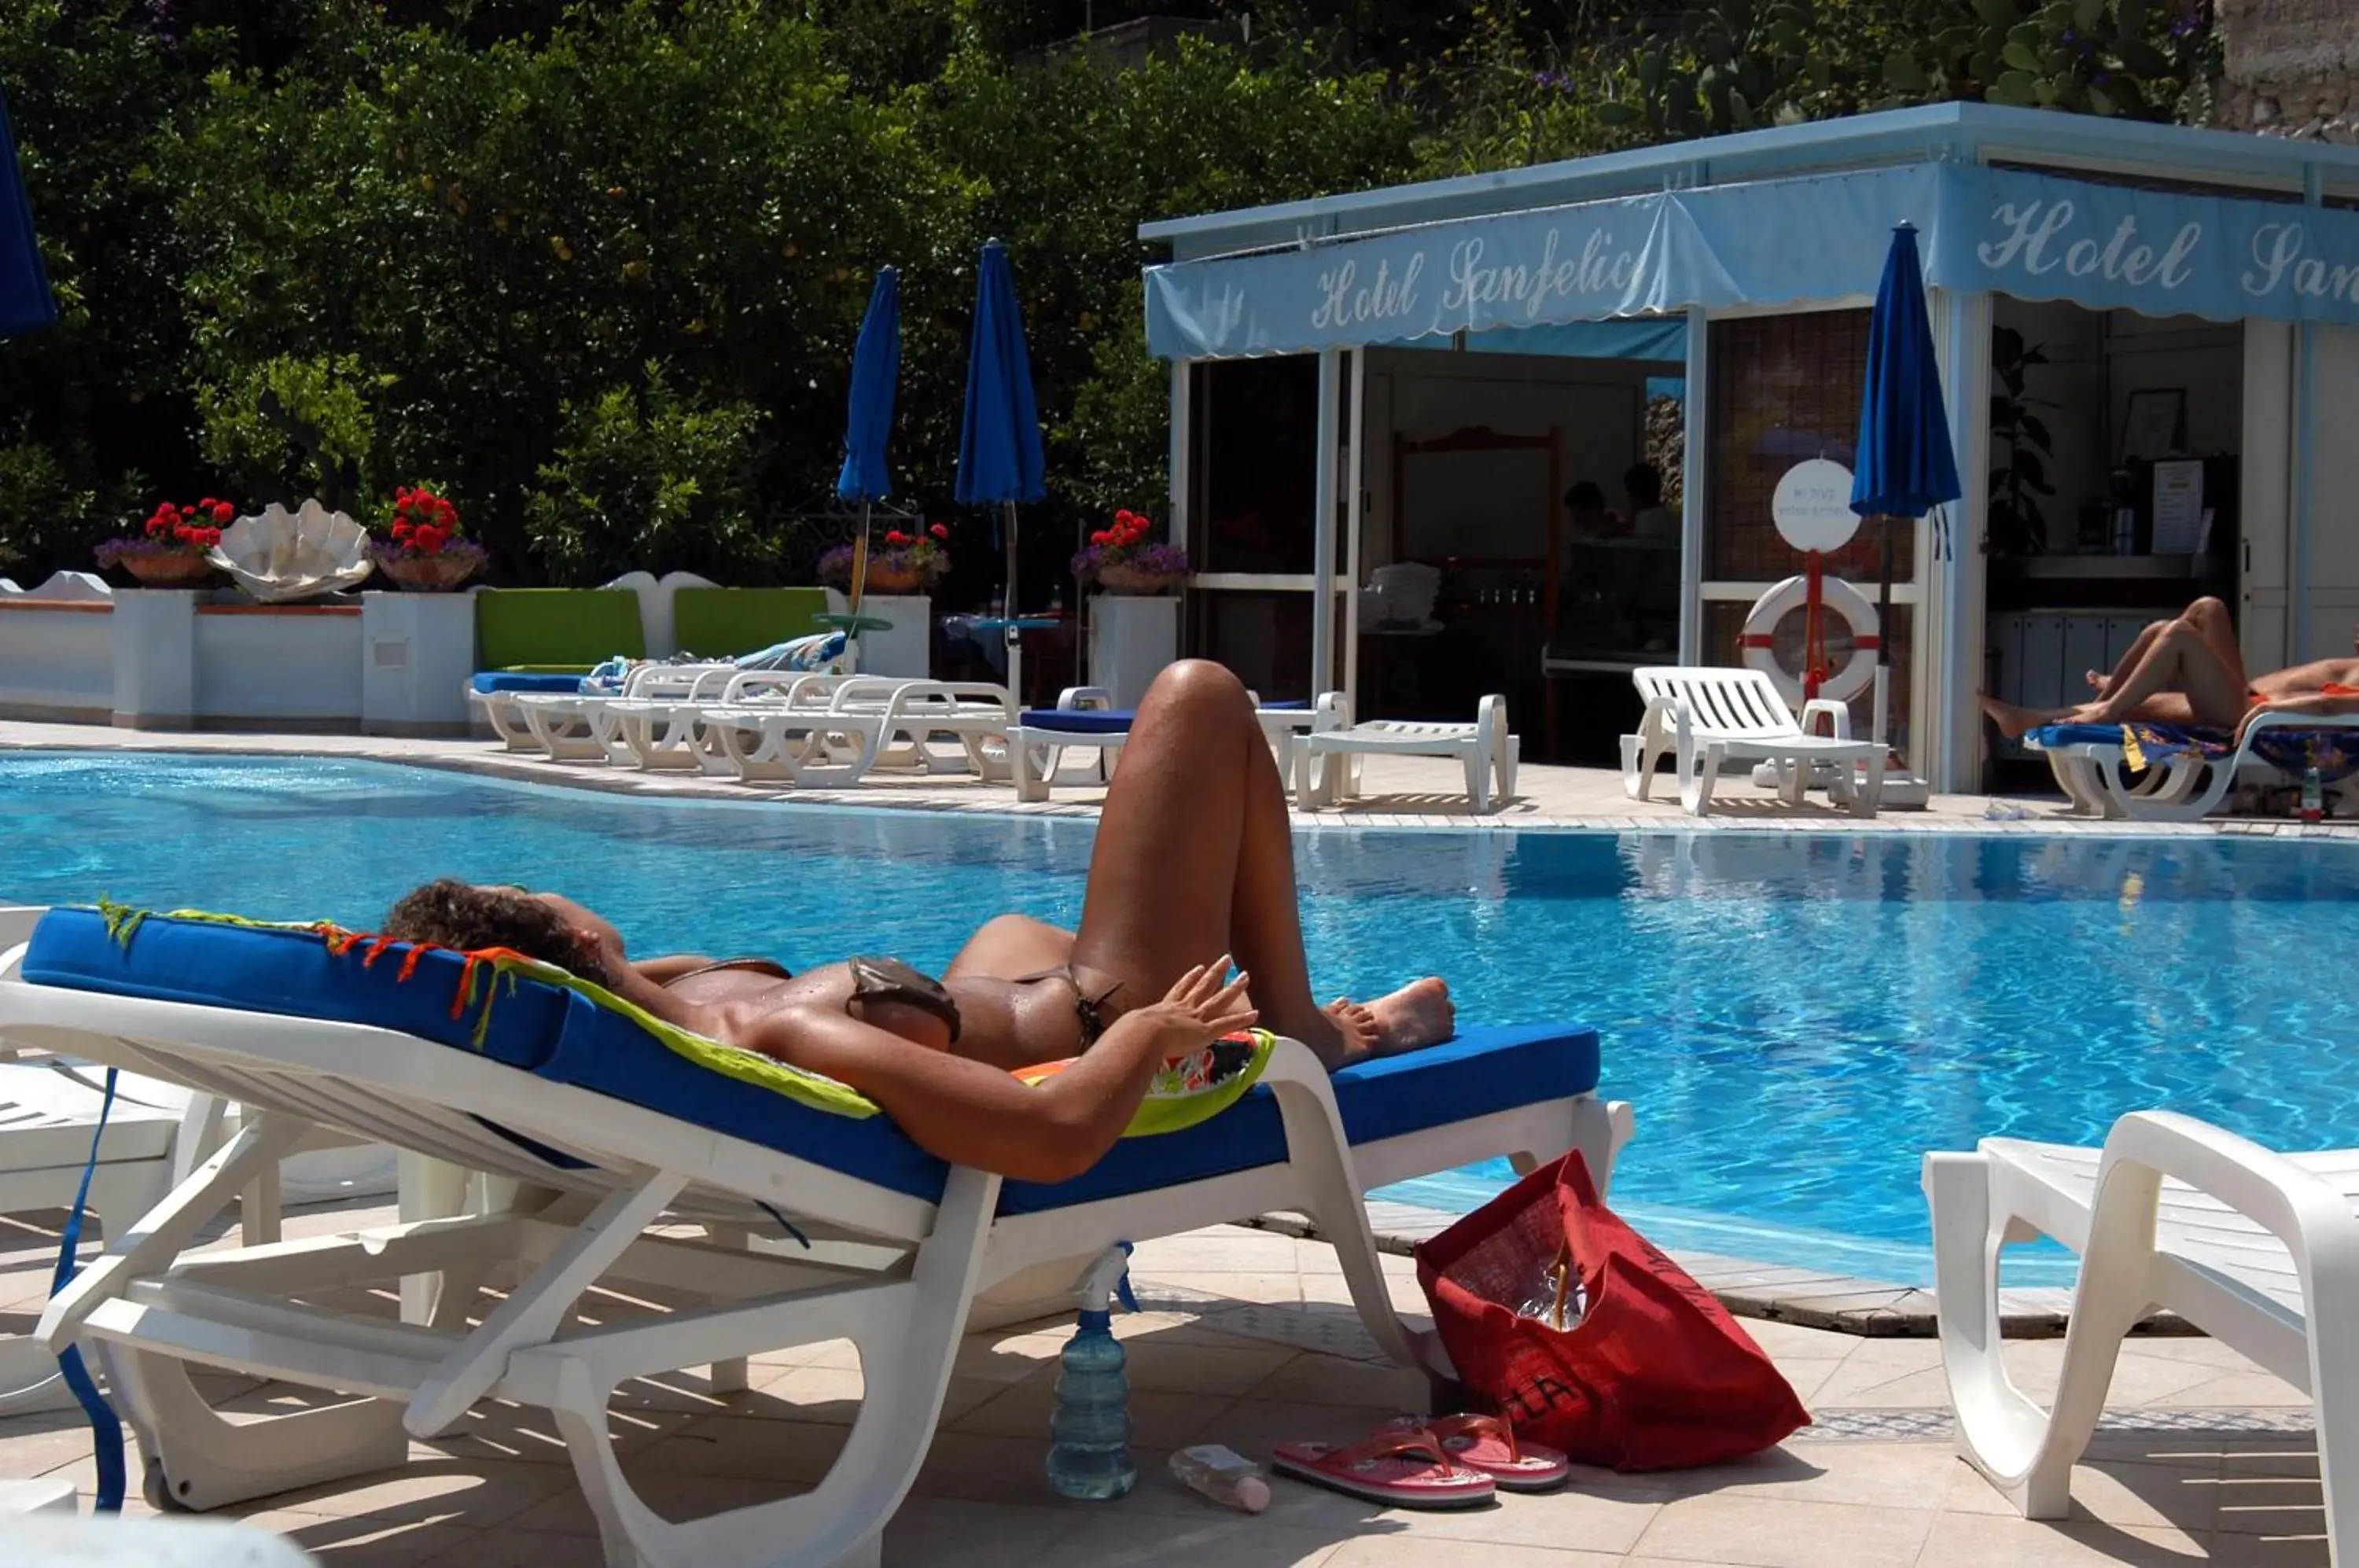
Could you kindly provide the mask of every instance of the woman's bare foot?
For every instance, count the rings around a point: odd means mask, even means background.
[[[1375,1049],[1380,1032],[1379,1025],[1369,1007],[1346,998],[1338,998],[1321,1009],[1336,1025],[1343,1044],[1346,1061],[1368,1054]]]
[[[1978,701],[1984,712],[2007,739],[2017,740],[2032,729],[2069,719],[2080,710],[2040,711],[2025,708],[1987,696],[1979,696]]]
[[[1454,1006],[1444,982],[1437,977],[1427,977],[1369,1003],[1364,1007],[1376,1024],[1376,1036],[1371,1049],[1375,1055],[1386,1055],[1423,1048],[1450,1039],[1454,1034]]]

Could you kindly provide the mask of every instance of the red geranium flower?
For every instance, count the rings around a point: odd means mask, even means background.
[[[235,518],[235,508],[231,503],[215,501],[209,509],[215,523],[219,525],[227,525]]]
[[[431,525],[418,527],[411,535],[411,541],[414,547],[421,552],[429,555],[440,553],[447,542],[448,535],[444,529]]]
[[[946,526],[938,523],[930,527],[929,531],[933,538],[939,540],[947,540],[949,531]]]
[[[911,542],[908,536],[898,530],[889,530],[886,537],[886,544],[894,546],[906,546]]]

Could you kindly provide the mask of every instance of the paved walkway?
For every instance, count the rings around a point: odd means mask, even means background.
[[[1385,1509],[1280,1480],[1268,1513],[1247,1519],[1202,1503],[1167,1477],[1167,1454],[1191,1442],[1219,1442],[1263,1460],[1276,1441],[1353,1439],[1426,1398],[1424,1380],[1382,1364],[1359,1328],[1331,1248],[1266,1233],[1221,1228],[1143,1246],[1136,1269],[1147,1312],[1116,1320],[1129,1352],[1140,1489],[1119,1504],[1077,1505],[1055,1499],[1041,1478],[1056,1364],[1071,1326],[1047,1323],[973,1337],[961,1358],[929,1465],[886,1539],[887,1568],[1018,1568],[1022,1565],[1399,1568],[1939,1568],[2216,1563],[2239,1568],[2326,1568],[2321,1496],[2307,1405],[2296,1392],[2205,1338],[2135,1340],[2121,1359],[2110,1418],[2074,1482],[2075,1518],[2058,1523],[2024,1522],[1951,1452],[1936,1349],[1930,1342],[1865,1339],[1775,1323],[1749,1324],[1819,1421],[1771,1453],[1712,1469],[1629,1476],[1582,1469],[1566,1490],[1453,1516]],[[559,1441],[546,1419],[505,1406],[477,1412],[462,1434],[413,1447],[404,1469],[285,1495],[238,1511],[342,1568],[597,1568],[601,1555]],[[659,1510],[679,1518],[796,1492],[826,1473],[862,1388],[851,1345],[838,1342],[755,1358],[750,1393],[715,1397],[690,1374],[626,1385],[612,1409],[634,1481]],[[92,1486],[88,1433],[76,1418],[0,1419],[0,1478],[64,1474]],[[22,1330],[38,1306],[41,1237],[0,1239],[1,1284],[33,1290],[11,1307],[0,1289],[0,1329]],[[2060,1341],[2011,1342],[2007,1356],[2027,1390],[2052,1388]],[[210,1392],[240,1411],[286,1408],[295,1390],[215,1378]],[[391,1217],[349,1212],[290,1215],[289,1237]],[[1421,1314],[1424,1303],[1407,1259],[1385,1259],[1397,1305]]]

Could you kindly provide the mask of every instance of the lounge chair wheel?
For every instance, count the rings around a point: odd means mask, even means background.
[[[190,1513],[194,1510],[174,1497],[160,1459],[150,1456],[145,1460],[142,1471],[141,1489],[143,1499],[150,1508],[159,1513]]]

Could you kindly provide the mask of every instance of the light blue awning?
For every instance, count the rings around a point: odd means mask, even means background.
[[[1580,359],[1684,363],[1686,349],[1686,320],[1682,317],[1575,321],[1519,328],[1497,328],[1467,337],[1466,352]],[[1417,337],[1370,346],[1447,350],[1456,347],[1456,338]]]
[[[1910,221],[1922,232],[1928,282],[1935,287],[2224,321],[2253,317],[2359,323],[2359,212],[2101,185],[2000,168],[1932,163],[1662,192],[1422,226],[1350,241],[1153,267],[1146,271],[1148,346],[1158,357],[1199,359],[1290,353],[1568,322],[1675,314],[1689,308],[1828,303],[1873,296],[1891,227]]]

